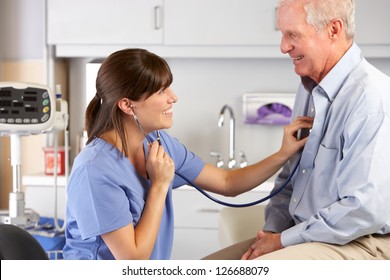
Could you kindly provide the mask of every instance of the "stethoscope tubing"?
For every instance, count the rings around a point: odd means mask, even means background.
[[[298,168],[300,162],[300,158],[298,160],[292,171],[289,176],[283,184],[275,190],[274,190],[268,195],[258,200],[252,202],[240,204],[229,203],[224,201],[222,201],[212,196],[199,187],[185,176],[175,171],[175,174],[181,178],[188,183],[188,184],[196,189],[202,194],[211,200],[215,202],[224,206],[236,208],[241,208],[253,206],[264,202],[270,199],[275,196],[284,189],[291,180],[295,173]]]

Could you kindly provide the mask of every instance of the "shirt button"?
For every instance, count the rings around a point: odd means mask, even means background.
[[[305,170],[304,168],[302,171],[303,174],[306,174],[307,172],[306,168]]]
[[[293,202],[296,203],[297,201],[296,197],[295,199],[294,197]]]

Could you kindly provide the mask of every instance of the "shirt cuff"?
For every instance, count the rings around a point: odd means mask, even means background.
[[[301,235],[302,229],[302,224],[298,224],[288,229],[283,231],[281,234],[281,242],[284,248],[285,247],[290,246],[298,244],[305,243],[306,242]]]

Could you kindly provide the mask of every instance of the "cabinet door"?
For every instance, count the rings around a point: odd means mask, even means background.
[[[390,45],[390,18],[389,14],[390,10],[390,0],[357,0],[356,3],[356,41],[358,44],[377,45]]]
[[[110,1],[104,0],[49,0],[47,3],[47,14],[48,44],[82,44],[86,45],[103,44],[162,44],[162,25],[161,27],[162,0],[114,0]]]
[[[172,251],[171,260],[198,260],[204,257],[221,249],[218,239],[217,231],[216,229],[176,228]]]
[[[231,46],[260,45],[278,45],[280,41],[280,35],[276,28],[276,12],[277,0],[269,0],[265,1],[253,0],[165,0],[164,5],[164,43],[167,45],[227,45]]]

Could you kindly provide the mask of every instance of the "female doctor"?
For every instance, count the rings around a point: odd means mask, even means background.
[[[66,215],[66,243],[63,250],[64,259],[170,259],[174,231],[173,220],[172,189],[186,184],[181,178],[175,175],[175,171],[187,177],[205,190],[227,196],[235,196],[259,185],[281,168],[283,164],[305,144],[305,139],[298,141],[294,135],[300,128],[308,128],[312,126],[312,118],[300,117],[291,124],[285,127],[282,146],[278,152],[255,164],[244,168],[229,171],[207,164],[191,152],[176,139],[170,136],[162,130],[172,127],[172,113],[173,105],[178,99],[170,87],[173,78],[168,64],[161,57],[142,49],[124,49],[114,53],[104,60],[98,72],[96,83],[97,93],[88,106],[86,113],[86,126],[89,138],[86,146],[75,159],[70,176],[67,192],[68,197]],[[161,130],[158,140],[155,132]]]

